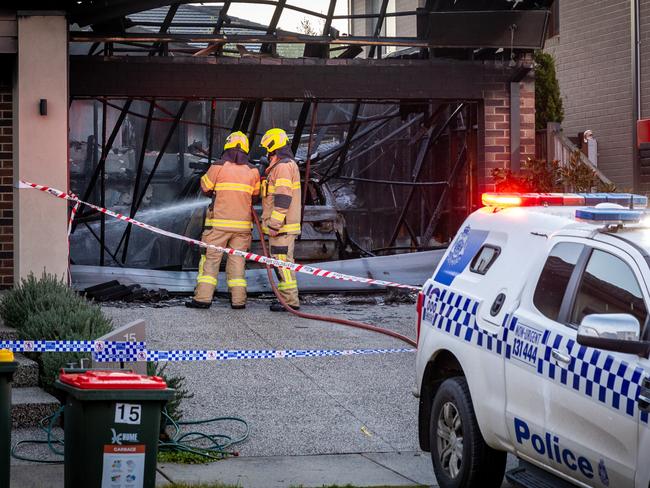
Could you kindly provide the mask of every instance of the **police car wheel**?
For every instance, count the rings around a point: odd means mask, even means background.
[[[497,488],[501,486],[504,474],[506,461],[506,453],[494,450],[485,444],[476,420],[467,381],[462,376],[445,380],[438,390],[433,400],[429,430],[432,461],[438,483],[441,488],[459,488],[472,487]]]

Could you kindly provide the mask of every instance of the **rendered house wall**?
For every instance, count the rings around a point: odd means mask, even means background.
[[[17,72],[13,96],[16,123],[14,127],[14,177],[16,181],[22,179],[66,190],[68,186],[68,78],[67,22],[63,15],[33,16],[22,16],[18,18],[18,45]],[[33,273],[38,276],[45,270],[60,277],[67,277],[68,261],[67,220],[67,202],[51,198],[29,189],[16,189],[14,195],[16,217],[15,236],[16,261],[15,280]],[[39,99],[47,99],[47,116],[39,115]]]

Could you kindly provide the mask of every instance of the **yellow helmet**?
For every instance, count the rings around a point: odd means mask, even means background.
[[[270,153],[288,145],[289,139],[286,133],[283,129],[277,128],[272,128],[265,133],[261,140],[261,146],[263,147]]]
[[[248,154],[249,152],[249,141],[246,135],[242,131],[238,131],[230,134],[227,138],[224,146],[224,150],[230,149],[238,147],[243,151]]]

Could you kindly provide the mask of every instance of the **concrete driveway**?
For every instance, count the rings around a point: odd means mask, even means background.
[[[417,401],[411,393],[414,385],[414,353],[326,358],[252,360],[209,362],[169,363],[169,373],[184,375],[194,397],[183,405],[186,419],[199,419],[217,416],[240,416],[250,424],[250,439],[236,448],[242,458],[329,455],[378,455],[372,463],[392,463],[391,453],[409,459],[410,468],[407,476],[411,483],[432,484],[434,480],[428,455],[419,451],[417,440]],[[245,311],[234,311],[224,302],[215,303],[211,310],[195,310],[182,307],[155,308],[147,306],[132,308],[103,307],[118,326],[139,318],[147,320],[148,344],[158,349],[250,349],[263,348],[286,349],[337,349],[409,347],[396,339],[349,327],[302,319],[286,313],[270,313],[267,300],[252,300]],[[345,300],[321,297],[314,304],[302,306],[306,312],[324,315],[334,315],[367,322],[392,329],[411,337],[415,336],[415,305],[384,305],[381,298],[367,297]],[[218,428],[236,435],[239,430],[226,424]],[[344,475],[337,480],[347,482]],[[347,463],[339,463],[341,470]]]

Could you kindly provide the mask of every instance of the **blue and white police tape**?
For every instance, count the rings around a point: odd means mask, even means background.
[[[366,355],[377,355],[416,352],[411,348],[388,348],[339,350],[333,349],[301,349],[286,350],[264,349],[224,350],[147,350],[145,342],[95,341],[0,341],[0,349],[8,349],[14,352],[43,352],[47,353],[68,352],[81,352],[92,353],[93,360],[97,362],[164,362],[247,360],[262,359],[283,359],[325,357],[336,357]]]
[[[367,349],[333,350],[324,349],[316,350],[187,350],[143,350],[135,352],[103,352],[94,354],[94,360],[98,362],[140,362],[144,361],[161,362],[207,361],[243,360],[266,359],[283,359],[350,356],[361,355],[376,355],[415,352],[413,348],[397,348],[393,349]]]
[[[0,342],[0,349],[7,349],[16,352],[77,352],[98,353],[142,350],[146,348],[146,342],[141,342],[100,341],[94,340],[85,341],[81,340],[61,340],[57,341],[51,340],[5,340]]]

